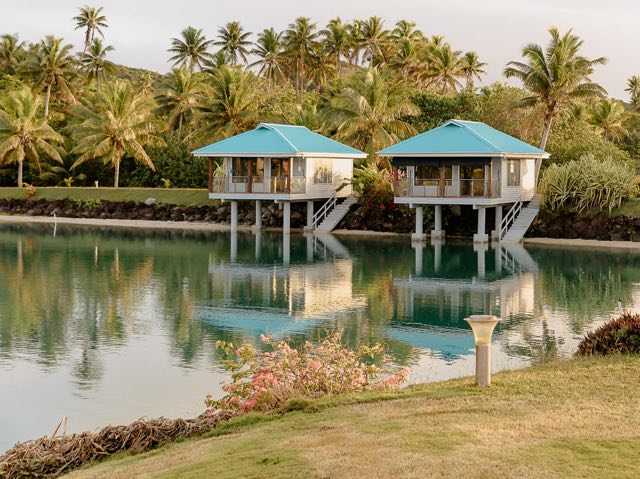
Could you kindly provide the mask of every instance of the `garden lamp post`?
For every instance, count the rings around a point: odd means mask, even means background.
[[[494,329],[500,319],[492,315],[473,315],[465,319],[471,327],[473,332],[476,346],[476,382],[478,386],[483,387],[490,385],[491,381],[491,361],[490,357],[491,339]]]

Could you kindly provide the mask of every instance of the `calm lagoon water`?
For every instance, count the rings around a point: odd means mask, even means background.
[[[331,237],[323,239],[300,235],[207,233],[151,231],[145,232],[45,226],[4,226],[0,234],[0,451],[19,441],[51,433],[62,417],[68,416],[70,432],[91,429],[108,424],[126,423],[143,416],[188,417],[201,413],[206,392],[219,393],[224,374],[215,347],[216,340],[255,341],[263,331],[278,337],[318,340],[328,329],[343,327],[345,343],[384,342],[396,363],[410,367],[414,381],[429,381],[473,374],[473,337],[463,318],[471,314],[495,314],[504,319],[494,335],[493,370],[513,368],[572,354],[583,333],[615,314],[618,302],[630,310],[640,306],[640,253],[514,246],[476,249],[469,243],[448,242],[415,248],[406,237]]]

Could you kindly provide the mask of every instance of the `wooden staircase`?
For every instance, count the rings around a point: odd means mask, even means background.
[[[524,236],[538,214],[540,209],[540,201],[536,195],[525,207],[522,201],[515,204],[507,214],[500,225],[500,240],[506,242],[511,242],[516,243],[521,242]]]
[[[314,216],[314,231],[318,233],[329,233],[335,228],[346,215],[352,205],[356,203],[357,200],[353,194],[344,199],[340,204],[335,197],[329,199]]]

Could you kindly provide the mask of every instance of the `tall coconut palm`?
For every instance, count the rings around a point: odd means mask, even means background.
[[[243,28],[239,22],[236,21],[227,23],[224,27],[219,28],[218,33],[218,40],[213,43],[221,48],[220,49],[225,55],[228,61],[232,65],[237,65],[239,58],[246,64],[249,49],[252,43],[248,38],[251,36],[251,32],[245,32]]]
[[[420,30],[416,29],[416,24],[417,23],[405,20],[401,20],[396,23],[395,29],[391,33],[391,37],[395,42],[406,41],[406,40],[419,41],[423,39],[423,34]]]
[[[640,75],[635,75],[630,77],[627,81],[627,88],[624,90],[629,93],[631,97],[635,97],[640,96]]]
[[[92,43],[87,50],[79,55],[80,59],[80,63],[86,75],[86,79],[88,83],[95,81],[99,84],[107,75],[112,75],[115,71],[115,64],[106,58],[108,53],[115,49],[111,46],[104,46],[100,39],[94,39]]]
[[[80,155],[72,166],[72,170],[90,160],[99,158],[114,169],[114,187],[119,187],[119,172],[122,159],[127,155],[153,170],[155,166],[143,147],[163,145],[163,141],[157,134],[165,125],[154,114],[155,103],[147,96],[135,91],[134,87],[129,82],[115,81],[105,85],[96,94],[95,100],[89,108],[82,105],[75,108],[74,113],[75,118],[70,128],[71,134],[77,146],[71,152]]]
[[[621,102],[609,99],[604,99],[594,105],[589,112],[588,118],[588,122],[594,126],[595,130],[607,139],[614,141],[618,141],[626,137],[629,132],[624,126],[627,115],[624,105]]]
[[[420,63],[418,52],[419,50],[417,42],[409,38],[405,38],[397,41],[394,55],[390,59],[389,64],[391,67],[400,73],[404,81],[407,82],[411,71],[417,67]]]
[[[181,38],[171,38],[171,47],[167,51],[174,54],[169,60],[172,61],[174,66],[188,65],[189,69],[193,72],[196,66],[201,69],[206,60],[213,60],[214,56],[208,50],[215,43],[211,40],[207,40],[201,29],[196,29],[190,26],[181,31]]]
[[[466,81],[465,87],[467,91],[474,91],[474,79],[480,80],[485,71],[483,69],[487,64],[480,61],[476,52],[470,51],[471,52],[466,52],[462,59],[460,70]]]
[[[316,47],[316,41],[319,35],[316,29],[316,24],[311,22],[309,18],[305,17],[297,17],[293,23],[289,24],[288,28],[284,33],[285,48],[288,55],[294,59],[295,85],[297,99],[300,100],[301,92],[306,86],[307,82],[306,75],[307,68],[310,58]]]
[[[426,72],[427,84],[432,87],[437,91],[444,94],[449,94],[456,93],[461,86],[459,79],[464,76],[463,69],[463,62],[461,58],[461,52],[453,50],[449,44],[445,44],[441,46],[430,45],[428,49],[428,68]]]
[[[269,89],[277,80],[283,76],[282,64],[284,60],[283,55],[282,33],[276,32],[273,28],[269,28],[258,34],[254,49],[250,52],[260,58],[250,66],[259,66],[259,73],[267,79]]]
[[[195,119],[199,127],[188,138],[196,143],[215,140],[229,137],[244,131],[254,126],[258,121],[258,110],[260,97],[255,85],[255,78],[253,74],[234,67],[224,65],[212,72],[210,86],[203,95],[199,95],[199,103]]]
[[[34,95],[30,89],[25,88],[0,98],[0,164],[18,163],[18,176],[17,183],[18,187],[23,187],[23,165],[25,160],[31,161],[36,167],[40,168],[40,153],[62,164],[62,159],[54,144],[63,142],[62,136],[53,130],[41,115],[43,104],[42,96]]]
[[[328,54],[326,50],[319,46],[311,54],[308,69],[308,74],[310,82],[314,83],[316,91],[321,91],[328,83],[330,78],[334,77],[336,73],[336,68],[334,62],[334,58]]]
[[[416,133],[415,129],[405,120],[407,116],[418,114],[420,110],[411,100],[405,88],[393,82],[390,76],[374,68],[356,73],[350,78],[347,83],[322,111],[327,121],[337,132],[337,138],[369,153],[368,162],[376,162],[376,152],[381,149]]]
[[[72,82],[75,72],[76,62],[71,54],[72,45],[63,43],[63,39],[47,35],[42,41],[29,51],[27,58],[21,66],[25,72],[33,76],[35,81],[35,86],[45,89],[46,93],[44,109],[45,120],[49,115],[49,110],[52,91],[55,89],[57,94],[68,102],[73,102],[75,98]]]
[[[601,96],[607,93],[604,88],[589,79],[596,65],[606,64],[604,56],[590,60],[579,53],[584,42],[570,30],[562,36],[556,28],[551,28],[549,32],[551,36],[551,40],[546,49],[537,44],[526,45],[521,52],[526,62],[510,61],[504,71],[506,78],[518,78],[531,95],[523,99],[520,104],[524,106],[543,105],[544,109],[543,131],[539,148],[545,149],[554,119],[567,107],[571,105],[575,100],[587,97]]]
[[[156,99],[161,109],[168,114],[168,125],[170,129],[175,129],[182,130],[183,122],[189,120],[192,116],[198,104],[198,96],[204,92],[205,88],[202,74],[192,73],[184,66],[174,70],[164,77],[158,88],[160,92]]]
[[[340,18],[336,18],[329,21],[325,29],[320,32],[323,47],[326,53],[334,62],[336,75],[340,74],[341,61],[342,57],[347,58],[351,49],[351,40],[347,29]]]
[[[18,35],[5,34],[0,37],[0,75],[5,74],[13,74],[15,73],[19,63],[24,59],[25,53],[25,42],[19,40]]]
[[[360,20],[354,20],[346,25],[346,30],[348,34],[350,46],[351,46],[349,60],[352,65],[359,65],[360,55],[363,47],[362,38],[362,28],[363,22]]]
[[[76,29],[85,29],[84,51],[86,51],[94,39],[96,31],[100,36],[104,37],[102,30],[102,28],[108,28],[107,19],[102,13],[103,7],[96,8],[87,6],[79,8],[80,13],[72,19],[76,22]]]
[[[373,16],[361,23],[361,38],[364,49],[364,54],[369,62],[369,66],[378,65],[385,61],[384,53],[385,47],[390,37],[389,31],[384,29],[384,21],[379,17]]]

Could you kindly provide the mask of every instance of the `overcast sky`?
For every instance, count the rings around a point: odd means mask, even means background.
[[[628,77],[640,73],[640,0],[448,0],[316,0],[311,2],[302,0],[158,0],[148,1],[124,0],[81,1],[73,0],[0,0],[0,33],[18,33],[22,39],[34,41],[46,34],[61,36],[78,46],[83,42],[82,32],[75,30],[71,19],[83,3],[103,7],[110,26],[105,32],[106,42],[116,47],[111,58],[118,63],[166,72],[170,66],[167,62],[170,38],[176,36],[188,25],[203,29],[208,38],[215,37],[219,25],[238,19],[247,30],[257,32],[268,27],[283,29],[297,16],[310,16],[321,28],[329,19],[339,16],[344,20],[378,15],[384,18],[389,29],[399,19],[413,20],[426,35],[444,35],[454,48],[462,50],[475,50],[488,65],[484,84],[502,79],[501,72],[508,60],[519,59],[522,46],[528,42],[547,43],[547,29],[552,25],[564,30],[571,28],[585,40],[584,53],[589,56],[605,56],[610,60],[606,66],[599,67],[593,78],[602,84],[612,96],[626,99],[625,86]]]

